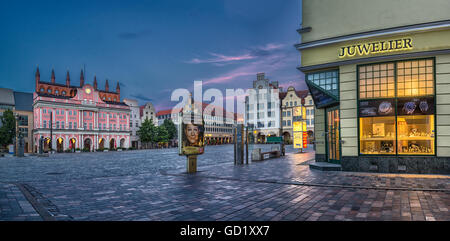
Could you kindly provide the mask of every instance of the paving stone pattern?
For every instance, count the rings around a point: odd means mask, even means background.
[[[32,192],[41,207],[45,207],[51,214],[71,220],[274,220],[428,220],[450,220],[450,214],[448,209],[450,205],[449,176],[441,175],[401,175],[337,172],[324,172],[309,169],[308,163],[312,161],[314,157],[312,150],[301,154],[288,147],[286,157],[272,159],[241,166],[233,166],[233,145],[207,147],[205,155],[199,156],[199,172],[195,174],[184,174],[186,158],[177,155],[175,149],[95,153],[61,154],[54,155],[49,158],[28,157],[24,158],[0,158],[0,220],[40,220],[41,218],[26,200],[15,184],[26,185]],[[261,145],[265,149],[270,149],[270,145]]]

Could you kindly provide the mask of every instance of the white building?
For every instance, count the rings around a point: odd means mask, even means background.
[[[257,73],[257,79],[253,83],[253,88],[248,91],[248,96],[246,96],[244,122],[247,125],[253,125],[255,129],[256,141],[260,143],[264,143],[267,136],[280,136],[281,129],[279,89],[278,82],[276,81],[269,82],[264,73]]]
[[[156,126],[158,126],[158,121],[156,116],[156,112],[154,107],[152,103],[149,102],[142,106],[140,106],[140,111],[141,123],[145,121],[146,118],[150,119],[148,120],[153,120],[153,124]]]
[[[138,131],[141,124],[140,108],[137,100],[129,99],[124,99],[123,102],[129,106],[131,110],[130,121],[129,125],[131,133],[131,146],[137,149],[141,148],[140,147],[140,142],[138,134],[137,136],[137,131]]]

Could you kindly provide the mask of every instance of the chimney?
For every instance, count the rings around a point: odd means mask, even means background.
[[[70,79],[69,70],[67,70],[66,81],[66,86],[69,87],[70,85]]]
[[[84,85],[84,75],[83,70],[81,70],[80,81],[80,87],[83,87]]]

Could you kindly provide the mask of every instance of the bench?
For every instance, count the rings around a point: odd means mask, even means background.
[[[265,152],[261,152],[261,149],[259,148],[253,150],[252,155],[252,161],[262,161],[265,159],[280,157],[281,155],[281,153],[278,147],[272,147],[272,150],[270,151]]]

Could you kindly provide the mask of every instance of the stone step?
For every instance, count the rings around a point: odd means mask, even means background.
[[[341,166],[340,164],[336,164],[327,162],[316,162],[309,164],[310,169],[314,169],[322,171],[341,171]]]

